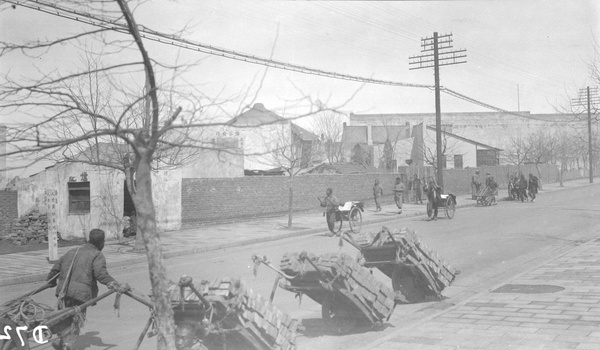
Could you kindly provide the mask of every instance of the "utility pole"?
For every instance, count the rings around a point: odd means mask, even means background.
[[[600,98],[598,95],[598,88],[590,88],[589,86],[584,90],[580,90],[580,95],[578,99],[573,99],[572,102],[573,105],[582,106],[586,106],[587,110],[588,138],[588,154],[589,162],[588,160],[589,170],[589,183],[593,183],[593,152],[592,131],[592,127],[591,104],[600,102]],[[582,95],[585,93],[587,102],[582,100]]]
[[[429,68],[434,67],[435,87],[436,129],[436,146],[437,182],[438,186],[443,187],[443,172],[444,156],[442,150],[441,119],[440,92],[439,66],[466,63],[466,49],[456,50],[447,50],[453,48],[452,43],[453,41],[451,33],[438,36],[438,32],[434,32],[433,37],[421,38],[422,55],[414,56],[409,56],[409,64],[414,66],[409,70]]]

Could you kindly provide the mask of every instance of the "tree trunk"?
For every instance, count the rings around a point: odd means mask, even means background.
[[[157,231],[155,211],[152,196],[152,184],[151,177],[150,156],[143,156],[137,167],[135,175],[136,181],[136,188],[134,200],[136,210],[138,227],[146,250],[154,305],[158,332],[157,343],[157,349],[162,350],[175,349],[175,339],[174,335],[175,331],[173,313],[167,292],[168,284],[168,280],[163,261],[160,238]]]
[[[142,232],[139,225],[137,204],[135,199],[136,195],[136,190],[134,178],[136,175],[129,163],[128,161],[125,165],[125,176],[127,185],[127,189],[133,201],[136,212],[136,218],[135,222],[136,226],[135,228],[136,232],[135,243],[133,249],[134,251],[139,252],[143,251],[145,248]]]
[[[293,180],[294,176],[290,174],[289,185],[289,193],[288,212],[288,228],[292,228],[293,205]]]

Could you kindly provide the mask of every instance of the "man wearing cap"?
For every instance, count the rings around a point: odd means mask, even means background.
[[[126,292],[129,288],[128,284],[121,285],[107,272],[105,256],[101,253],[105,242],[105,234],[103,230],[97,229],[92,229],[89,234],[88,242],[84,245],[70,250],[57,261],[48,275],[47,280],[56,285],[55,275],[60,274],[56,294],[58,298],[58,309],[82,305],[84,303],[98,296],[98,287],[97,282],[107,285],[110,289],[120,292]],[[54,349],[63,350],[72,350],[77,338],[85,320],[86,310],[82,309],[78,314],[60,322],[65,330],[58,334],[59,338],[54,340],[52,344]]]

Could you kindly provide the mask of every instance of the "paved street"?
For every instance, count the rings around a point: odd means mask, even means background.
[[[442,219],[431,223],[418,216],[366,226],[367,230],[375,231],[381,226],[414,228],[423,241],[461,271],[455,283],[444,291],[445,301],[398,306],[389,323],[381,330],[360,329],[358,333],[340,337],[328,334],[320,318],[320,306],[307,298],[303,298],[301,303],[289,292],[278,290],[274,302],[295,317],[302,318],[306,330],[297,337],[298,349],[496,349],[517,348],[525,349],[558,348],[589,349],[600,340],[600,287],[598,283],[600,254],[600,244],[597,240],[600,229],[600,186],[568,182],[566,189],[543,191],[536,203],[501,202],[493,207],[469,207],[458,210],[454,220]],[[250,256],[254,253],[263,254],[275,261],[286,251],[307,250],[316,253],[338,251],[338,241],[321,233],[313,234],[167,259],[167,268],[173,281],[185,273],[202,280],[224,275],[242,278],[262,295],[269,295],[275,275],[264,266],[259,269],[258,278],[252,275]],[[80,349],[131,349],[148,315],[147,309],[130,300],[123,299],[120,319],[111,310],[112,299],[105,301],[88,312],[88,322],[78,343]],[[126,281],[139,291],[149,291],[147,266],[142,263],[110,271],[120,281]],[[2,287],[1,302],[33,288],[35,284],[23,284]],[[51,305],[55,302],[51,292],[44,292],[38,300]],[[353,255],[357,254],[353,248],[346,245],[341,249]],[[376,276],[388,284],[390,280],[376,271]],[[145,348],[150,349],[154,345],[150,340]],[[49,349],[45,344],[34,349]]]

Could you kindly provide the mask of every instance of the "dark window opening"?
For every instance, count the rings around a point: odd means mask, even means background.
[[[457,169],[463,169],[463,156],[461,155],[454,155],[454,168]]]
[[[69,213],[80,214],[90,213],[90,182],[68,182],[69,206]]]

